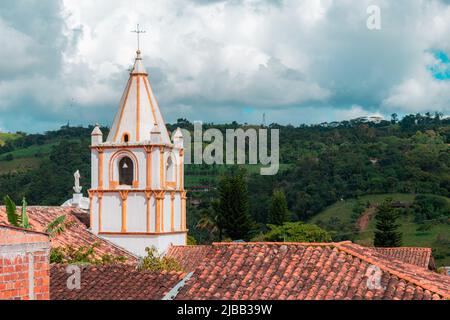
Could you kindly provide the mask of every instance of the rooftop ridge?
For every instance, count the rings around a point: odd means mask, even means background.
[[[450,292],[447,292],[428,283],[420,281],[409,275],[398,271],[384,263],[377,257],[371,257],[361,254],[357,252],[351,248],[337,244],[338,249],[358,258],[359,259],[369,263],[378,267],[382,270],[386,271],[399,278],[407,281],[425,289],[435,293],[447,299],[450,299]],[[406,263],[399,260],[399,262]],[[428,272],[432,271],[425,271]]]
[[[387,248],[381,247],[370,247],[371,249],[384,250],[412,250],[410,249],[425,251],[432,251],[432,249],[427,247],[397,247],[399,248],[391,247]]]
[[[315,247],[322,246],[331,246],[335,247],[340,244],[352,243],[350,242],[352,241],[345,241],[344,242],[340,242],[318,243],[310,243],[304,242],[306,243],[298,242],[213,242],[212,245],[215,246],[223,246],[238,245],[242,246],[247,245],[274,245],[281,246],[285,245],[306,246],[317,246]]]
[[[13,230],[26,232],[38,234],[48,236],[50,236],[50,234],[45,232],[38,231],[31,229],[27,229],[19,227],[11,226],[13,225],[4,224],[0,223],[0,227],[5,228],[11,229]]]

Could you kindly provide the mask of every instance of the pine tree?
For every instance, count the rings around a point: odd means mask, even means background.
[[[375,218],[376,220],[376,228],[374,242],[375,247],[400,247],[402,243],[402,236],[401,232],[398,232],[399,224],[397,224],[397,220],[399,216],[396,210],[392,206],[392,199],[386,199],[379,207]]]
[[[268,220],[269,224],[281,226],[284,223],[290,221],[290,212],[289,214],[286,198],[284,192],[281,190],[275,190],[273,193],[270,206]]]
[[[254,227],[254,222],[249,213],[249,204],[247,187],[244,176],[240,173],[230,176],[224,177],[219,184],[219,201],[215,207],[217,214],[217,221],[219,232],[219,236],[222,240],[224,234],[234,240],[248,240],[251,238]]]

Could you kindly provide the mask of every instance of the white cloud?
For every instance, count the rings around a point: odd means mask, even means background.
[[[450,50],[450,7],[444,1],[434,0],[378,0],[382,15],[382,30],[374,32],[366,29],[367,7],[372,0],[301,0],[269,1],[265,0],[204,1],[200,0],[122,1],[118,0],[42,0],[28,2],[27,7],[14,3],[0,4],[0,37],[10,39],[0,52],[0,116],[15,130],[20,125],[33,123],[37,131],[50,123],[55,126],[70,117],[77,123],[99,122],[110,124],[123,89],[136,47],[135,35],[130,32],[138,21],[148,31],[142,38],[144,59],[166,120],[172,121],[179,117],[196,118],[201,114],[205,121],[238,120],[258,122],[262,112],[272,113],[277,122],[293,123],[330,121],[372,114],[379,111],[388,114],[395,112],[449,111],[449,83],[435,80],[426,70],[431,58],[425,53],[431,49]],[[8,120],[10,110],[18,112],[13,122]],[[244,114],[244,108],[252,108],[255,112]]]

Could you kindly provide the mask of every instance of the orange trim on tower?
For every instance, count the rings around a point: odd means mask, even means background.
[[[121,232],[125,233],[127,230],[127,200],[129,191],[127,190],[122,190],[119,192],[122,200],[122,223]]]
[[[110,157],[109,164],[109,181],[113,181],[115,183],[111,186],[113,190],[114,189],[118,187],[119,183],[118,179],[114,181],[114,164],[116,163],[116,159],[123,153],[124,155],[129,157],[133,162],[134,167],[133,178],[133,182],[139,181],[139,164],[138,159],[134,153],[128,150],[127,151],[127,147],[122,147]]]
[[[152,114],[154,119],[155,125],[157,122],[156,115],[155,113],[154,106],[152,101],[150,92],[149,87],[147,84],[148,79],[146,78],[144,78],[144,83],[148,98],[150,103],[151,109]]]
[[[137,98],[136,117],[137,117],[136,124],[136,141],[139,141],[140,139],[140,77],[137,77]]]
[[[162,121],[163,124],[167,123],[166,122],[165,123],[164,118],[161,112],[158,114],[160,114]],[[154,98],[155,96],[155,101],[157,105],[159,111],[159,104],[157,100],[155,95],[153,93]],[[152,93],[154,92],[151,84],[149,80],[148,83],[149,81],[149,86]],[[164,124],[164,127],[167,131],[167,129]],[[155,120],[156,122],[156,117]]]
[[[175,196],[175,192],[171,192],[171,232],[173,232],[175,231],[174,222],[174,204]]]
[[[119,131],[121,122],[123,117],[124,111],[125,106],[128,100],[129,93],[131,88],[132,81],[132,77],[130,77],[127,86],[127,90],[125,98],[121,107],[121,113],[119,119],[114,137],[114,139],[112,140],[116,141]]]
[[[181,207],[182,205],[181,214],[181,230],[186,230],[186,206],[187,192],[183,191],[182,193],[181,191]]]
[[[98,189],[103,189],[103,158],[104,160],[103,154],[103,150],[101,147],[97,147],[98,157],[99,155],[98,162],[99,160],[98,167]]]
[[[182,190],[184,190],[184,181],[183,177],[184,161],[184,150],[180,150],[180,168],[179,172],[180,176],[180,180],[179,178],[180,184],[179,189]]]
[[[147,146],[145,147],[146,155],[146,186],[147,190],[151,190],[152,188],[152,175],[151,177],[152,169],[152,155],[153,147],[151,146]]]
[[[102,204],[103,194],[102,192],[98,192],[98,202],[99,200],[98,207],[98,231],[99,233],[102,232]]]
[[[89,204],[90,222],[90,228],[92,232],[93,222],[93,205],[92,205],[95,192],[96,191],[90,190],[88,190],[89,199],[90,203]]]
[[[165,184],[164,181],[164,147],[160,147],[160,189],[163,189]]]
[[[155,229],[156,233],[158,233],[162,231],[160,230],[164,230],[163,223],[163,216],[162,218],[163,210],[163,201],[165,196],[165,192],[163,191],[157,191],[159,192],[155,192],[156,204],[156,213],[155,217],[156,217]]]

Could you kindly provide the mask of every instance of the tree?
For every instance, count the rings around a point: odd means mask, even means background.
[[[391,122],[392,124],[396,124],[398,121],[398,117],[397,113],[393,113],[391,116]]]
[[[218,222],[218,218],[217,211],[215,210],[211,210],[205,209],[200,212],[200,217],[196,225],[196,228],[200,230],[206,230],[210,239],[214,239],[215,238],[217,234],[221,235],[221,231],[219,229]],[[215,206],[214,202],[213,204],[213,208]]]
[[[272,195],[268,219],[268,223],[274,225],[281,225],[286,222],[290,221],[290,213],[288,209],[286,198],[284,192],[281,190],[275,190]]]
[[[280,226],[268,225],[270,230],[264,236],[264,241],[281,242],[305,242],[309,243],[316,242],[331,242],[332,240],[330,234],[316,225],[306,224],[302,222],[287,222]]]
[[[217,224],[219,231],[219,237],[221,241],[225,235],[235,240],[249,240],[254,229],[255,224],[250,215],[249,210],[249,206],[247,186],[242,173],[235,173],[230,176],[223,177],[219,184],[218,190],[219,192],[219,201],[214,207],[217,214]]]
[[[397,223],[399,216],[398,212],[392,207],[392,199],[386,199],[378,208],[377,213],[375,217],[376,221],[376,228],[374,242],[375,247],[400,247],[402,243],[402,234],[398,231],[399,227]]]

